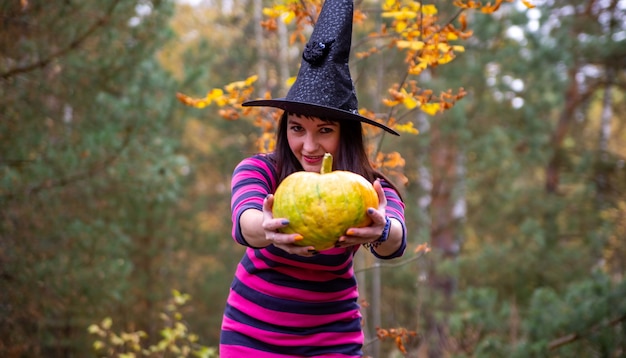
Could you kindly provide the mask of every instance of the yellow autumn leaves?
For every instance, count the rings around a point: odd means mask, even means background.
[[[252,86],[259,76],[253,75],[242,81],[238,81],[228,84],[222,88],[215,88],[210,90],[204,98],[195,99],[180,93],[177,94],[177,98],[183,103],[198,108],[204,108],[214,103],[219,107],[223,107],[229,105],[235,105],[248,98],[253,90]]]
[[[208,91],[207,95],[202,98],[194,98],[181,93],[177,93],[177,97],[179,101],[186,105],[197,108],[204,108],[213,104],[221,109],[217,113],[223,118],[229,120],[235,120],[240,118],[240,104],[251,96],[254,90],[253,85],[259,76],[253,75],[242,81],[238,81],[228,84],[222,88],[214,88]]]
[[[382,103],[389,109],[388,113],[374,113],[366,109],[360,109],[361,115],[385,124],[399,132],[414,135],[419,133],[412,122],[405,120],[411,112],[418,110],[432,117],[453,107],[455,103],[466,95],[465,89],[461,88],[455,90],[449,89],[436,95],[429,89],[420,87],[414,78],[425,70],[449,63],[460,53],[464,52],[465,48],[460,42],[469,39],[473,33],[468,28],[467,9],[489,13],[497,11],[503,3],[517,0],[495,0],[487,2],[471,0],[454,0],[454,4],[459,10],[450,20],[440,20],[438,8],[434,5],[410,0],[381,0],[382,18],[387,21],[381,28],[369,35],[369,39],[375,39],[385,44],[355,54],[356,59],[362,59],[390,48],[395,48],[405,54],[406,77],[402,82],[392,85]],[[244,80],[231,83],[221,88],[214,88],[208,91],[205,97],[194,98],[181,93],[177,93],[177,98],[186,105],[198,108],[203,108],[213,105],[218,107],[218,115],[227,120],[236,120],[243,116],[251,117],[254,125],[260,128],[261,133],[257,141],[258,150],[264,152],[273,150],[275,144],[273,134],[278,118],[273,110],[251,107],[241,107],[241,103],[252,97],[257,76],[251,76]],[[313,25],[321,8],[323,0],[284,0],[272,7],[263,9],[265,19],[260,23],[266,31],[273,32],[277,31],[280,21],[286,25],[291,25],[289,43],[306,42],[305,30]],[[355,8],[354,15],[354,24],[358,24],[366,20],[366,14]],[[379,160],[378,153],[371,153],[381,166],[387,169],[398,162],[391,163]],[[379,128],[366,128],[366,135],[373,137],[383,133]],[[295,76],[287,80],[288,87],[294,82]],[[525,0],[520,0],[529,8],[534,6]],[[268,92],[264,98],[272,98]]]
[[[501,5],[506,2],[510,3],[515,1],[513,0],[496,0],[492,3],[491,1],[484,3],[482,1],[466,0],[456,0],[452,3],[457,7],[467,9],[478,9],[483,13],[490,14],[500,9]],[[534,8],[535,6],[530,1],[526,0],[520,0],[526,8]]]
[[[173,296],[168,302],[164,311],[160,315],[163,327],[159,332],[161,338],[151,340],[157,342],[153,344],[148,342],[150,337],[145,331],[115,332],[112,328],[113,322],[110,317],[106,317],[98,324],[91,324],[87,330],[90,335],[94,337],[93,349],[101,356],[125,358],[174,356],[179,357],[194,357],[213,358],[218,356],[215,348],[204,346],[198,343],[199,338],[197,334],[191,333],[180,312],[181,307],[190,299],[190,295],[173,290]]]

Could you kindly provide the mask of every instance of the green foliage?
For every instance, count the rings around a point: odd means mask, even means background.
[[[624,138],[623,91],[618,90],[610,105],[613,112],[608,154],[598,154],[599,123],[602,87],[593,87],[613,64],[611,57],[622,52],[609,43],[601,53],[614,52],[599,62],[598,51],[589,51],[592,41],[577,41],[584,36],[592,38],[608,36],[596,25],[594,16],[609,10],[597,8],[583,16],[559,17],[556,10],[561,4],[554,4],[555,12],[540,8],[533,10],[543,25],[558,17],[561,22],[549,32],[531,30],[525,12],[511,11],[497,21],[491,17],[478,16],[475,28],[478,41],[474,50],[490,51],[491,56],[480,55],[469,49],[457,64],[466,74],[456,79],[468,84],[469,100],[464,102],[466,121],[441,123],[447,130],[449,145],[461,145],[466,159],[465,194],[468,215],[464,219],[460,236],[463,247],[457,258],[437,264],[435,272],[450,278],[457,286],[449,305],[427,304],[424,310],[436,309],[449,329],[450,352],[458,356],[502,357],[555,356],[615,356],[624,353],[624,305],[614,300],[624,293],[623,259],[615,259],[624,246],[615,244],[615,237],[622,235],[624,184],[623,147],[615,144]],[[557,191],[549,191],[547,184],[548,175],[553,168],[558,175]],[[515,40],[505,34],[512,24],[519,25],[524,38]],[[582,75],[584,66],[593,66],[599,73]],[[515,96],[523,99],[523,107],[512,106]],[[511,84],[517,78],[524,84],[516,91]],[[579,81],[576,94],[570,92],[572,81]],[[613,14],[622,20],[626,14],[620,10]],[[581,37],[572,36],[572,31],[579,33]],[[618,71],[624,73],[623,64]]]
[[[197,343],[199,338],[196,334],[190,332],[179,309],[191,298],[188,294],[183,294],[173,289],[173,296],[166,305],[165,310],[160,316],[164,327],[159,331],[161,338],[156,344],[149,345],[145,342],[149,338],[146,332],[141,331],[115,333],[112,329],[113,320],[109,317],[103,319],[100,324],[93,324],[88,327],[88,332],[96,337],[93,346],[98,355],[103,357],[133,358],[138,356],[149,357],[168,357],[166,356],[208,358],[217,357],[217,352],[215,348],[210,348]]]
[[[462,356],[498,357],[507,356],[513,357],[542,356],[591,356],[602,350],[608,354],[616,348],[624,345],[624,326],[626,307],[622,299],[626,286],[623,282],[618,285],[613,284],[608,276],[598,272],[594,275],[593,280],[584,280],[572,284],[561,290],[546,286],[535,289],[527,308],[515,302],[500,299],[496,291],[490,288],[470,288],[460,292],[456,298],[456,309],[449,319],[450,332]]]
[[[171,34],[163,24],[172,13],[172,4],[167,2],[86,1],[52,6],[39,2],[13,2],[2,4],[2,19],[10,19],[2,32],[0,106],[7,109],[0,124],[0,150],[2,154],[0,190],[1,291],[8,293],[2,296],[0,334],[6,338],[0,346],[0,355],[12,357],[35,352],[43,356],[83,355],[88,348],[83,327],[89,321],[108,312],[118,312],[141,327],[150,316],[143,308],[158,300],[163,289],[156,289],[156,280],[164,275],[158,268],[167,258],[165,249],[172,246],[174,207],[180,199],[187,160],[181,153],[174,118],[176,82],[160,67],[154,52],[166,42]],[[130,298],[128,313],[120,303]]]
[[[596,273],[591,280],[585,280],[571,284],[562,293],[547,287],[536,290],[530,303],[528,311],[528,317],[525,323],[529,341],[534,342],[530,352],[547,354],[545,348],[552,343],[557,353],[566,356],[579,354],[586,355],[592,355],[599,351],[607,353],[625,344],[623,323],[626,318],[626,305],[622,299],[626,291],[626,283],[614,284],[609,277],[601,273]],[[570,335],[581,338],[588,342],[579,341],[562,347],[556,345],[554,339]]]

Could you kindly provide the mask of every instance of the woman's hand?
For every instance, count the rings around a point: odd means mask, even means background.
[[[369,226],[360,228],[351,228],[347,230],[345,235],[341,236],[336,243],[336,247],[349,247],[355,245],[367,244],[378,240],[381,236],[385,227],[386,221],[386,211],[387,201],[380,181],[376,179],[373,184],[374,188],[378,195],[379,203],[378,208],[368,208],[367,213],[372,220],[372,222]]]
[[[288,225],[289,221],[284,218],[274,218],[272,212],[274,196],[270,194],[264,199],[263,206],[263,219],[262,226],[265,232],[265,238],[273,245],[291,254],[294,254],[302,256],[312,256],[318,253],[313,246],[299,246],[294,243],[303,239],[302,235],[294,233],[295,234],[289,234],[278,232],[279,229]]]

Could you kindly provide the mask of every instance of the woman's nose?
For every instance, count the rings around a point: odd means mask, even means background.
[[[315,136],[311,135],[307,135],[305,138],[303,146],[305,151],[308,152],[313,153],[318,149],[319,145],[319,144]]]

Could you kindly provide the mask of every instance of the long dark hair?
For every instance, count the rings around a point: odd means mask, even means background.
[[[379,171],[374,169],[367,155],[364,141],[362,123],[358,121],[350,120],[338,121],[340,128],[340,141],[337,155],[333,160],[333,169],[353,172],[361,175],[371,182],[373,182],[378,178],[382,178],[399,192],[392,182],[383,174]],[[276,136],[276,149],[269,157],[276,163],[279,183],[286,177],[294,172],[304,170],[300,163],[290,149],[287,137],[287,118],[289,113],[285,111],[280,119]],[[309,118],[306,115],[300,117]]]

